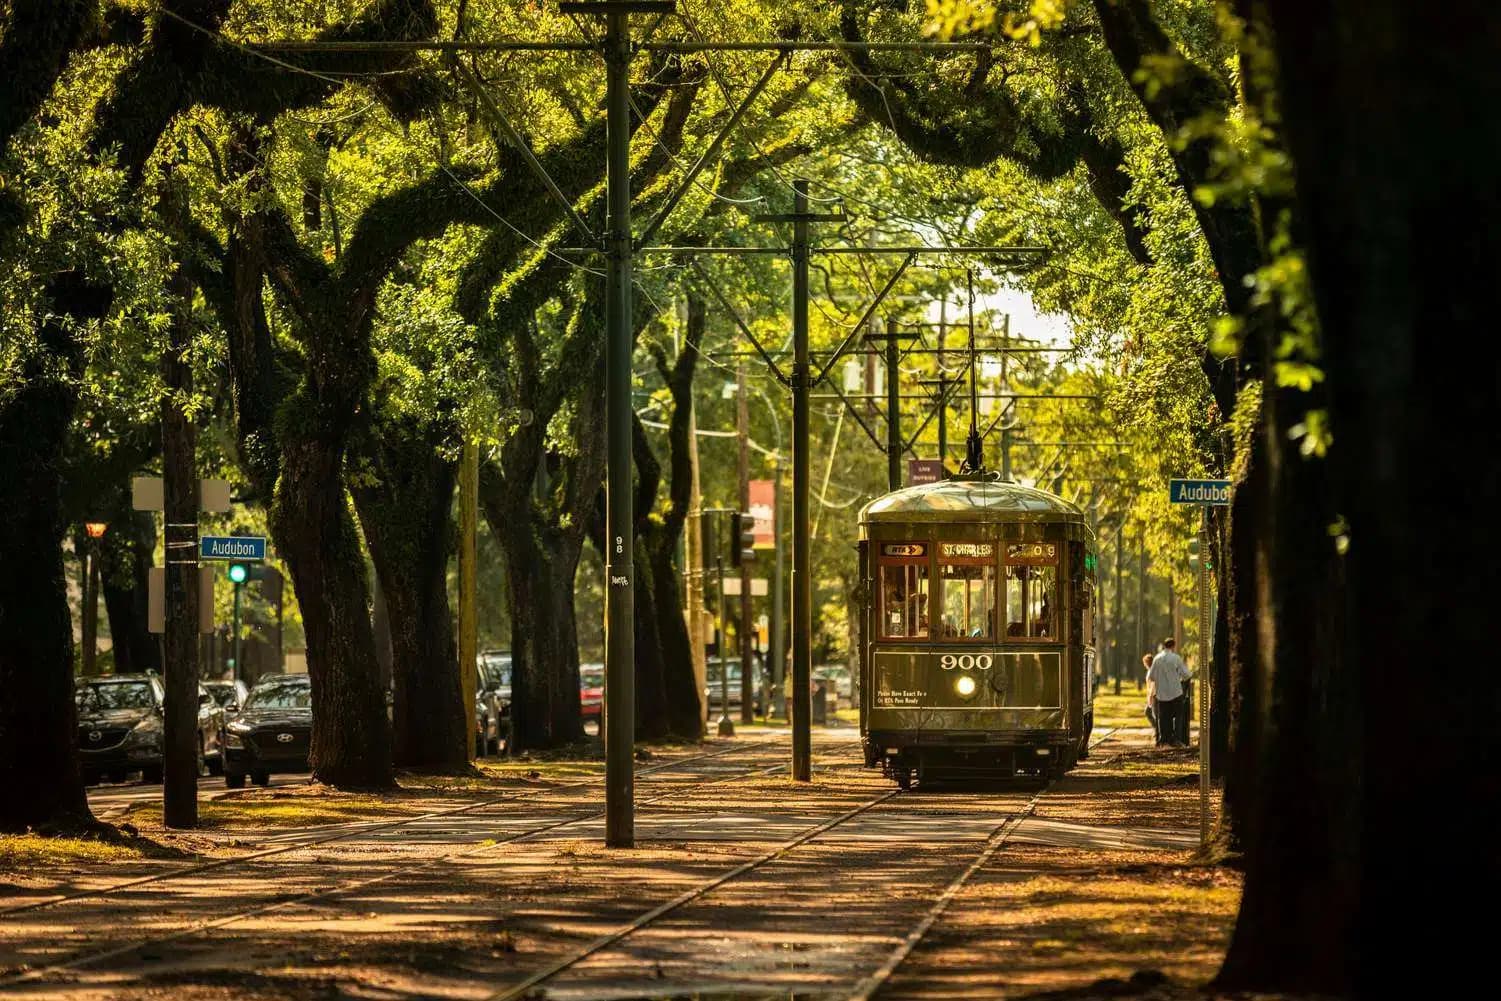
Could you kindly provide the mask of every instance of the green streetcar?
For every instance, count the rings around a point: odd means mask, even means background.
[[[880,767],[903,787],[934,778],[1063,774],[1087,753],[1093,710],[1095,553],[1093,533],[1080,509],[1055,495],[979,472],[895,491],[866,504],[860,515],[860,721],[866,766]]]

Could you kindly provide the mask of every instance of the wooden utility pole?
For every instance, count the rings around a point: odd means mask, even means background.
[[[741,723],[754,723],[754,692],[757,687],[753,661],[754,645],[751,591],[752,568],[748,560],[740,558],[740,590],[738,635],[742,668],[741,675]],[[750,504],[749,471],[749,417],[746,366],[742,359],[737,366],[737,440],[738,508],[743,517],[749,514]],[[738,548],[741,541],[736,537],[731,544]]]
[[[704,565],[704,544],[701,513],[702,509],[699,457],[697,441],[696,412],[690,399],[688,450],[691,474],[691,485],[689,514],[686,522],[684,572],[688,602],[688,619],[695,690],[701,697],[700,727],[702,732],[708,716],[707,698],[703,695],[707,682],[707,661],[705,649],[707,614],[704,597],[703,569]]]

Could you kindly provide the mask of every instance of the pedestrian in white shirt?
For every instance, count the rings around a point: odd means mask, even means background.
[[[1171,636],[1163,641],[1163,650],[1153,659],[1146,678],[1155,690],[1159,725],[1158,746],[1188,746],[1187,715],[1179,712],[1184,694],[1183,684],[1190,676],[1187,666],[1175,650],[1175,640]]]

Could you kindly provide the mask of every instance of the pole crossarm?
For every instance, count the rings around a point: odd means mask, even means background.
[[[822,382],[858,336],[906,271],[916,260],[917,254],[909,253],[898,268],[890,277],[846,336],[811,382],[810,388]]]
[[[563,209],[579,232],[591,239],[595,237],[594,233],[534,153],[529,144],[494,100],[481,80],[473,70],[456,59],[453,64],[462,79],[476,97],[482,110],[516,147],[529,167]]]
[[[709,146],[693,165],[639,238],[638,245],[648,243],[656,234],[702,171],[718,157],[724,143],[754,102],[766,88],[786,59],[785,53],[779,53],[766,68],[748,93],[716,135]]]
[[[738,328],[768,365],[776,379],[785,386],[791,386],[791,380],[779,367],[748,325],[741,317],[710,275],[697,259],[692,259],[690,265],[713,296],[730,317]]]

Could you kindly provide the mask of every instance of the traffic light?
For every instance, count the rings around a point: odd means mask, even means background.
[[[731,565],[738,567],[755,561],[754,515],[748,513],[731,512]]]
[[[1189,539],[1188,545],[1189,563],[1191,567],[1198,567],[1201,556],[1201,544],[1198,536],[1194,536]],[[1212,573],[1214,569],[1213,557],[1210,553],[1204,560],[1204,568]]]
[[[228,567],[228,576],[230,581],[237,585],[245,583],[251,576],[249,564],[241,563],[231,563]]]

